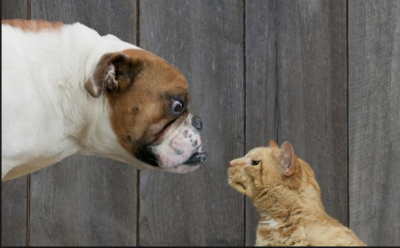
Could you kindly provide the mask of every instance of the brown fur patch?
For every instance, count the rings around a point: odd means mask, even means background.
[[[186,80],[180,71],[163,59],[147,51],[138,49],[130,49],[122,52],[131,58],[131,61],[121,66],[117,66],[116,80],[118,81],[118,89],[107,92],[107,97],[111,107],[111,123],[121,145],[129,152],[133,154],[142,146],[157,142],[161,142],[160,137],[162,136],[164,127],[172,122],[177,125],[183,122],[189,113],[188,109],[178,116],[171,113],[171,97],[178,97],[183,100],[186,107],[188,106],[189,102],[188,86]]]
[[[10,20],[2,20],[2,24],[6,24],[11,26],[14,27],[20,28],[25,31],[38,32],[42,30],[58,30],[62,28],[64,24],[60,22],[51,22],[44,20],[33,20],[17,19],[14,19]]]

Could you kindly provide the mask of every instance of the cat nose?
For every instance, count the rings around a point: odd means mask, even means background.
[[[239,159],[232,159],[229,163],[229,167],[233,167],[241,165],[240,164],[240,163]]]

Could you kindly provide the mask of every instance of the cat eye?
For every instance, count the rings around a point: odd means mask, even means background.
[[[252,165],[258,165],[260,162],[260,160],[257,161],[253,160],[251,162]]]

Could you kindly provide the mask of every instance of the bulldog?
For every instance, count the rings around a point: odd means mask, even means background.
[[[123,41],[112,35],[101,36],[94,30],[79,23],[67,24],[42,20],[2,20],[2,182],[28,174],[55,163],[75,153],[114,159],[131,165],[140,170],[150,169],[182,174],[194,171],[205,161],[208,154],[201,149],[203,145],[200,134],[202,123],[200,118],[191,114],[188,108],[189,104],[188,84],[180,71],[165,60],[155,54]]]

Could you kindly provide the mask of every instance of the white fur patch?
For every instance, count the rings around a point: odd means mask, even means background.
[[[264,212],[263,212],[259,214],[261,215],[260,216],[264,218],[262,221],[262,222],[267,224],[270,228],[275,228],[280,224],[277,221],[272,218],[268,218],[268,214]]]
[[[111,37],[102,37],[94,30],[79,23],[65,25],[55,32],[44,29],[37,32],[26,32],[21,29],[7,25],[2,25],[2,157],[2,180],[9,171],[19,166],[17,177],[21,176],[59,161],[66,157],[78,152],[87,155],[98,155],[118,160],[135,166],[139,169],[152,169],[152,167],[141,163],[119,145],[115,134],[111,127],[108,112],[103,109],[102,99],[96,99],[90,96],[84,88],[84,83],[92,74],[93,70],[101,57],[106,53],[121,51],[127,49],[141,49],[133,45]]]

